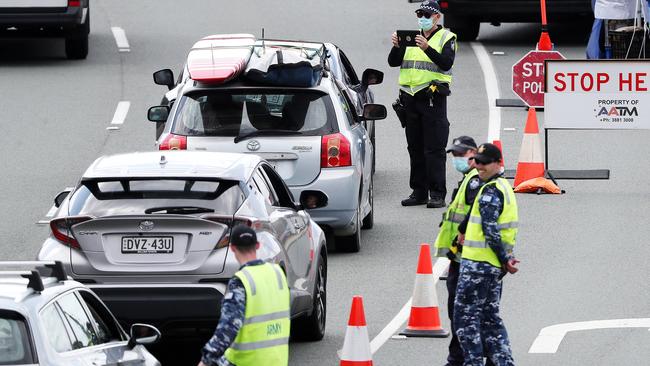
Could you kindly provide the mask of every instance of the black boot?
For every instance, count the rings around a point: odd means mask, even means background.
[[[401,201],[401,205],[404,206],[410,206],[421,205],[427,203],[427,199],[425,194],[419,194],[415,191],[411,193],[409,197]]]

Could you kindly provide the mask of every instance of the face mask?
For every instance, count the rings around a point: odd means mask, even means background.
[[[467,173],[470,169],[470,168],[467,157],[453,157],[453,164],[456,170],[462,173]]]
[[[430,30],[433,26],[433,20],[431,16],[431,18],[427,18],[423,17],[422,18],[418,18],[418,22],[421,29],[425,31],[426,31]]]

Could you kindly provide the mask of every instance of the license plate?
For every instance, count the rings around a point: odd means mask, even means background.
[[[122,237],[121,246],[121,252],[124,254],[164,254],[173,253],[173,237],[169,236],[158,237],[142,236],[126,236]]]

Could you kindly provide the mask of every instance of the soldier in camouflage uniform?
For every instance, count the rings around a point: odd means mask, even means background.
[[[513,366],[514,362],[506,329],[499,315],[499,307],[503,276],[507,273],[517,273],[517,261],[514,257],[512,250],[515,243],[518,215],[514,192],[508,182],[500,176],[500,168],[501,152],[494,144],[482,144],[473,158],[483,185],[471,210],[464,239],[459,280],[454,305],[454,320],[459,340],[463,349],[465,366],[482,366],[484,354],[497,366]]]

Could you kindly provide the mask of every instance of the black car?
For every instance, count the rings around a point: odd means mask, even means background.
[[[480,23],[488,22],[495,25],[506,22],[541,22],[541,13],[540,0],[440,0],[439,2],[443,13],[445,26],[457,34],[459,41],[470,41],[476,39],[479,33]],[[590,0],[546,0],[548,22],[555,22],[583,17],[588,18],[593,16]]]
[[[0,2],[0,37],[30,37],[65,37],[65,51],[68,59],[86,59],[88,52],[88,36],[90,28],[89,0],[6,0]]]

